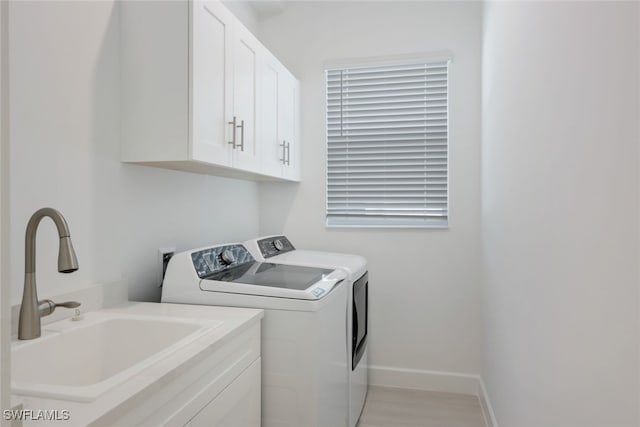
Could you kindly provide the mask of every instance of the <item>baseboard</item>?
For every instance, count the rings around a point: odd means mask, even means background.
[[[442,392],[478,396],[487,427],[498,427],[483,380],[479,375],[440,371],[434,371],[399,368],[375,365],[369,365],[369,381],[370,385]]]
[[[487,427],[498,427],[494,412],[490,402],[488,394],[482,377],[478,376],[479,385],[478,389],[479,393],[479,398],[483,414]]]
[[[449,372],[408,369],[373,365],[369,365],[369,383],[372,385],[432,391],[445,392],[478,396],[478,376],[469,374],[464,374]]]

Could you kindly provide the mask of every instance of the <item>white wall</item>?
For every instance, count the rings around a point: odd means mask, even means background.
[[[222,0],[222,2],[235,16],[239,21],[253,33],[255,34],[258,28],[258,17],[254,9],[248,2],[241,0]]]
[[[157,247],[174,245],[183,250],[215,242],[236,241],[252,237],[258,234],[258,185],[253,183],[123,164],[119,160],[119,46],[117,1],[96,2],[14,2],[10,3],[11,136],[11,280],[12,302],[20,303],[24,268],[24,230],[30,215],[40,207],[51,206],[60,210],[67,218],[81,269],[72,275],[58,274],[56,268],[57,236],[52,222],[46,219],[40,224],[37,248],[38,289],[40,297],[97,282],[106,282],[126,277],[130,283],[130,299],[159,300],[160,293],[156,281]]]
[[[488,4],[485,9],[483,43],[483,116],[482,153],[483,249],[485,270],[483,346],[484,378],[500,425],[509,427],[638,426],[638,336],[639,128],[638,3],[549,3],[509,2]]]
[[[260,22],[258,34],[265,45],[279,57],[301,81],[302,184],[296,187],[262,183],[260,233],[286,233],[298,247],[364,254],[370,262],[371,340],[371,362],[376,365],[414,369],[476,373],[480,372],[480,257],[479,253],[480,189],[480,92],[481,4],[475,3],[393,2],[288,2],[283,13]],[[329,60],[438,51],[450,49],[455,54],[451,70],[451,228],[446,230],[406,229],[325,229],[325,193],[324,86],[323,63]]]
[[[10,318],[10,289],[8,281],[9,266],[7,261],[8,257],[8,241],[5,236],[8,231],[8,180],[9,176],[8,169],[8,85],[8,60],[8,51],[7,46],[8,42],[7,9],[8,3],[4,2],[0,4],[0,234],[3,238],[0,242],[0,410],[10,407],[10,387],[9,383],[10,371]],[[3,419],[0,423],[2,427],[9,423]]]

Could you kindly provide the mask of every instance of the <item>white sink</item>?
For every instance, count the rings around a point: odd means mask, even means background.
[[[221,325],[221,321],[173,318],[169,319],[157,316],[133,315],[103,312],[87,313],[84,319],[77,322],[66,320],[43,326],[42,337],[33,340],[13,342],[12,351],[12,390],[15,394],[81,401],[91,401],[134,375],[139,373],[210,330]]]

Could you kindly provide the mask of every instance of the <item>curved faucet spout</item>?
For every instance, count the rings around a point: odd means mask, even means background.
[[[52,311],[41,310],[37,295],[35,275],[36,253],[36,233],[41,220],[45,217],[50,217],[56,225],[60,240],[58,258],[58,271],[64,273],[70,273],[78,270],[77,258],[71,241],[69,229],[65,219],[59,211],[51,208],[42,208],[34,213],[27,224],[25,240],[25,277],[22,301],[19,318],[19,339],[31,339],[39,337],[41,333],[40,326],[40,318],[51,313]]]
[[[52,208],[42,208],[35,212],[31,217],[27,225],[25,239],[25,273],[35,273],[36,255],[35,246],[36,248],[36,233],[41,220],[45,217],[51,218],[55,222],[60,239],[60,244],[58,258],[58,272],[68,273],[78,270],[78,265],[76,256],[71,242],[69,229],[66,221],[60,212]]]

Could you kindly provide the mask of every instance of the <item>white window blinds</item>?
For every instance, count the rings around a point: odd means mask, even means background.
[[[327,176],[327,225],[413,226],[446,225],[448,217],[448,61],[415,64],[335,69],[326,71],[327,93],[327,141],[328,153]]]

